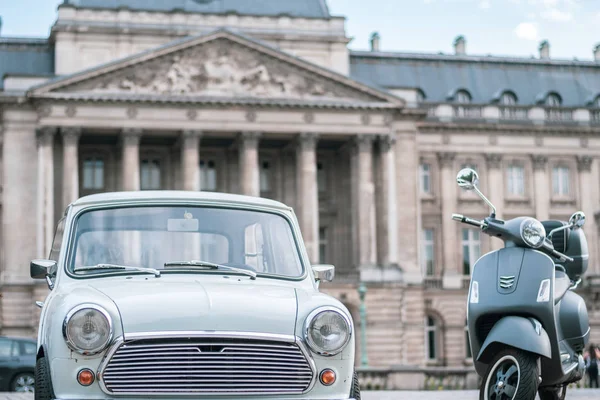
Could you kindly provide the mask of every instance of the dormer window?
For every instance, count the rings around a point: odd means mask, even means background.
[[[592,104],[592,107],[596,108],[600,108],[600,95],[597,95]]]
[[[424,102],[426,98],[425,94],[421,89],[417,89],[416,94],[416,99],[417,103],[422,103]]]
[[[455,102],[462,104],[466,104],[471,103],[471,95],[465,90],[460,90],[456,92],[455,97]]]
[[[547,95],[545,102],[546,105],[550,107],[557,107],[561,106],[562,102],[562,101],[559,95],[555,93],[551,93]]]
[[[507,91],[502,94],[500,98],[500,104],[506,106],[512,106],[517,104],[517,99],[515,94]]]

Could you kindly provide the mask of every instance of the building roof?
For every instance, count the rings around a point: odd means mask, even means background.
[[[330,14],[325,0],[71,0],[64,2],[79,8],[88,8],[109,9],[128,8],[134,10],[156,11],[163,12],[178,10],[186,12],[216,14],[236,13],[242,15],[252,15],[269,16],[288,15],[294,17],[317,18],[330,18]]]
[[[290,210],[290,207],[280,202],[265,198],[226,193],[215,192],[195,191],[159,190],[147,190],[143,191],[131,191],[111,192],[88,195],[80,198],[71,204],[74,206],[90,205],[102,203],[137,202],[164,202],[168,203],[183,202],[207,202],[217,204],[233,204],[274,208],[285,210]]]
[[[556,92],[562,99],[562,105],[568,107],[586,106],[600,94],[600,63],[591,61],[573,61],[499,57],[488,57],[397,53],[352,51],[350,57],[350,73],[351,77],[385,89],[415,88],[423,91],[426,101],[435,102],[445,102],[451,100],[454,93],[462,89],[468,91],[474,103],[484,104],[494,102],[505,91],[510,91],[515,94],[520,105],[532,105],[544,100],[547,93]]]
[[[3,84],[4,76],[10,74],[39,76],[54,75],[54,48],[49,44],[47,39],[27,38],[18,38],[0,37],[0,90],[3,90]]]

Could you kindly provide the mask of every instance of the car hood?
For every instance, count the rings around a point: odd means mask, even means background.
[[[125,338],[132,333],[168,331],[228,331],[265,333],[287,335],[294,335],[297,311],[295,288],[262,283],[255,281],[231,279],[226,282],[172,281],[160,278],[153,280],[128,280],[124,282],[100,282],[90,285],[112,299],[118,308]]]

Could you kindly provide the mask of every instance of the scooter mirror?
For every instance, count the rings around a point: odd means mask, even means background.
[[[468,191],[473,190],[478,186],[479,179],[476,171],[470,168],[461,169],[457,175],[457,182],[458,186]]]
[[[585,223],[585,216],[584,212],[580,211],[576,211],[570,218],[569,222],[573,229],[581,228]]]

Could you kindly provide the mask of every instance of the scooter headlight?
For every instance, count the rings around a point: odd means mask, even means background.
[[[523,241],[528,245],[534,248],[538,248],[542,246],[546,237],[546,232],[544,227],[541,222],[537,220],[532,218],[528,218],[521,223],[520,231]]]

